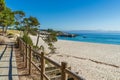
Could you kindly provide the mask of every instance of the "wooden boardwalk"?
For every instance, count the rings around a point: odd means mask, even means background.
[[[14,47],[14,41],[13,43],[11,42],[7,42],[6,44],[2,44],[2,46],[0,43],[0,80],[23,80],[27,79],[25,80],[31,80],[34,76],[35,78],[35,80],[86,80],[77,74],[71,71],[69,67],[68,67],[66,62],[57,63],[48,57],[44,55],[46,54],[43,52],[38,52],[31,47],[33,46],[28,45],[19,38],[18,39],[18,44],[15,44],[20,48],[18,48],[20,52],[20,55],[22,56],[17,56],[23,59],[22,60],[22,64],[23,62],[22,66],[24,65],[23,71],[24,70],[28,70],[26,75],[26,71],[25,72],[25,74],[24,74],[19,73],[18,75],[17,69],[16,58],[15,53],[17,53],[15,48]],[[45,65],[47,64],[46,61],[53,66],[46,67]],[[34,70],[36,73],[36,71],[38,72],[36,76],[34,75],[33,77]],[[28,79],[25,78],[27,77],[20,78],[20,76],[28,76]],[[56,71],[56,69],[58,70],[60,71]],[[49,69],[51,70],[46,70]]]
[[[17,70],[16,59],[13,46],[12,44],[8,44],[4,45],[0,45],[0,80],[19,80]]]

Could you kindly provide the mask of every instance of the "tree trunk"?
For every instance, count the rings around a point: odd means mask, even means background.
[[[4,27],[2,27],[2,33],[4,33]]]
[[[1,35],[2,34],[3,35],[4,28],[2,27]]]
[[[38,46],[39,38],[40,37],[38,32],[38,35],[36,43],[36,48]]]
[[[6,26],[5,29],[5,33],[7,33],[8,26]]]
[[[4,35],[5,31],[5,27],[2,27],[2,35]]]

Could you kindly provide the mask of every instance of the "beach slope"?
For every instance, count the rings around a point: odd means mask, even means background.
[[[55,45],[57,49],[55,54],[50,55],[50,58],[58,62],[59,63],[65,60],[72,69],[72,71],[76,72],[87,80],[120,80],[120,45],[101,44],[97,43],[78,42],[62,40],[57,40],[59,41],[55,43]],[[47,48],[47,46],[40,38],[39,45],[44,45],[44,47]],[[35,36],[31,36],[31,37],[35,45],[36,39],[36,37]],[[48,49],[44,49],[47,51],[45,52],[49,52],[49,50]]]

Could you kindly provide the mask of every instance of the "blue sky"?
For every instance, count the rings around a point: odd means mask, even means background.
[[[23,10],[26,14],[28,16],[32,16],[37,17],[41,24],[41,28],[44,29],[50,28],[58,30],[105,30],[109,31],[110,30],[114,31],[115,30],[120,31],[120,0],[18,0],[6,0],[6,2],[7,6],[11,8],[13,10]]]

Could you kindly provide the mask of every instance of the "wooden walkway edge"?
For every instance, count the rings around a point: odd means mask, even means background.
[[[15,54],[13,46],[13,44],[12,43],[8,44],[10,43],[4,45],[0,45],[0,80],[19,80],[17,71],[16,60]]]

